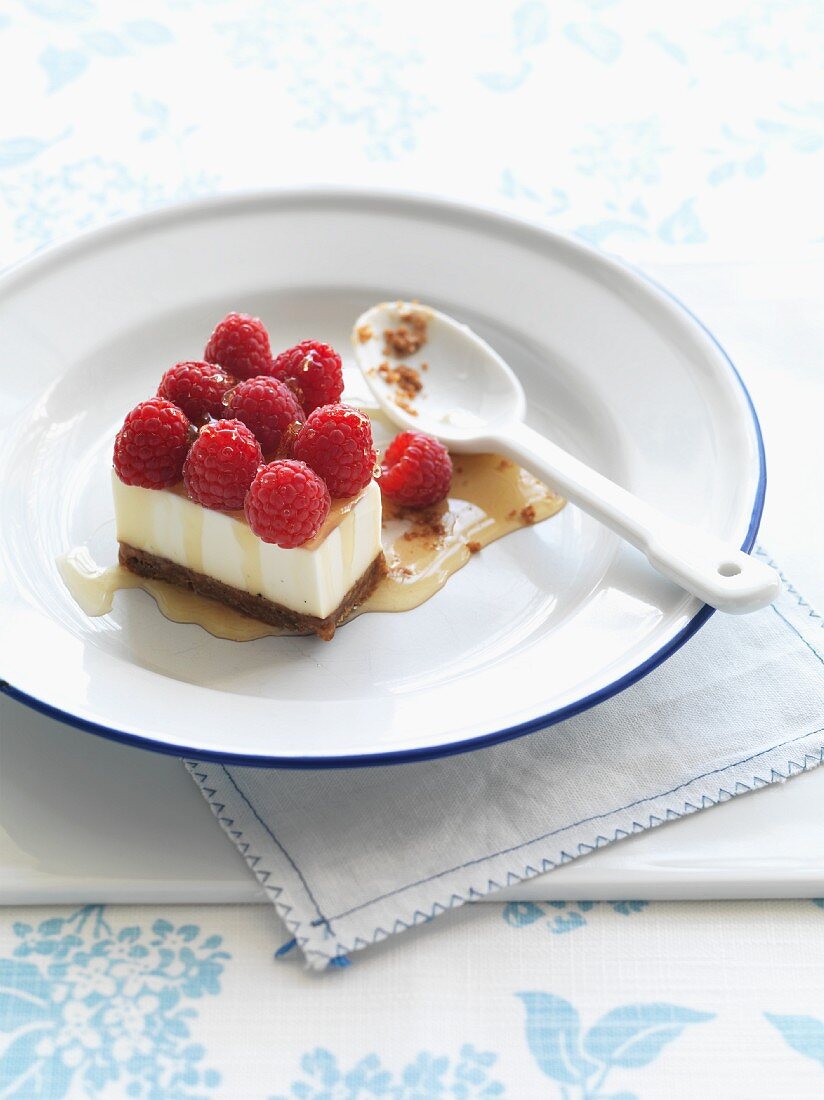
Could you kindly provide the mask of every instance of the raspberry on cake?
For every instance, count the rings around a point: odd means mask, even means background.
[[[141,403],[128,414],[116,438],[113,457],[114,467],[121,480],[126,484],[153,489],[159,489],[175,483],[182,475],[183,465],[191,440],[191,425],[185,414],[168,400],[155,398]]]
[[[217,327],[206,349],[206,362],[184,362],[169,369],[160,381],[160,395],[138,405],[126,418],[114,445],[113,490],[121,564],[136,574],[187,588],[287,631],[331,638],[337,625],[372,592],[385,572],[381,540],[381,492],[372,477],[374,458],[368,418],[344,406],[317,410],[313,431],[303,442],[309,462],[296,455],[264,463],[264,455],[280,454],[292,447],[306,416],[285,380],[271,376],[268,336],[259,320],[232,313]],[[298,365],[302,394],[312,402],[323,395],[340,396],[340,359],[330,347],[304,342]]]
[[[246,495],[263,457],[259,443],[248,427],[239,420],[225,420],[206,425],[200,432],[190,449],[183,467],[183,481],[190,499],[208,508],[230,511],[242,508]]]
[[[229,313],[215,328],[205,348],[204,358],[207,362],[221,366],[224,370],[240,380],[269,372],[271,362],[271,351],[268,333],[261,320],[243,313]]]
[[[233,416],[247,425],[259,442],[264,455],[273,456],[288,444],[305,418],[295,395],[286,384],[273,377],[259,376],[242,382],[233,390],[228,403],[228,410]]]
[[[245,505],[246,517],[253,532],[265,542],[277,545],[284,549],[292,549],[304,544],[316,536],[329,513],[331,505],[329,490],[321,477],[303,462],[292,460],[278,460],[260,468],[247,494]]]
[[[360,491],[372,478],[376,460],[369,418],[358,410],[343,404],[320,406],[310,414],[294,441],[293,450],[294,457],[306,463],[325,480],[332,498],[350,496]]]
[[[271,374],[285,381],[294,388],[306,415],[320,406],[338,402],[343,392],[342,358],[329,345],[313,340],[305,340],[278,355],[271,364]]]
[[[236,380],[214,364],[202,361],[185,361],[177,364],[165,372],[158,388],[158,395],[178,406],[194,424],[201,424],[211,417],[217,419],[222,418],[226,412],[225,406],[228,394],[236,384]]]

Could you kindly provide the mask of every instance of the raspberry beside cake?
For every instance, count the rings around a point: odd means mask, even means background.
[[[205,360],[179,363],[164,374],[156,397],[142,403],[128,414],[115,443],[113,489],[121,564],[134,573],[185,587],[287,631],[331,638],[337,625],[372,592],[385,571],[381,543],[381,492],[373,478],[376,462],[368,417],[340,402],[343,387],[340,357],[326,345],[307,340],[272,359],[267,332],[258,319],[232,313],[217,326],[206,347]]]

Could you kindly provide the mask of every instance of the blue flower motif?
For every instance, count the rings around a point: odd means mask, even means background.
[[[822,27],[821,6],[818,0],[797,0],[793,3],[772,3],[763,1],[748,4],[739,14],[725,20],[712,33],[724,46],[728,53],[744,55],[758,63],[772,62],[787,70],[792,70],[808,58],[815,59]]]
[[[770,117],[757,116],[747,128],[735,129],[727,125],[721,127],[718,135],[720,140],[707,150],[715,162],[707,174],[707,182],[714,188],[732,181],[752,181],[763,177],[767,172],[771,161],[776,157],[783,158],[788,150],[803,155],[820,152],[824,146],[824,103],[807,103],[792,105],[782,103],[777,106]]]
[[[545,3],[541,0],[525,0],[514,12],[512,17],[514,44],[516,52],[522,53],[528,49],[534,48],[547,41],[549,30],[548,11]]]
[[[591,22],[570,24],[564,28],[564,33],[570,41],[600,62],[608,65],[614,63],[620,56],[623,46],[622,38],[616,31],[602,24]]]
[[[54,92],[78,78],[86,69],[89,63],[89,57],[83,49],[63,48],[50,45],[43,50],[38,59],[40,65],[47,77],[47,92]]]
[[[549,993],[529,991],[517,994],[526,1008],[526,1038],[529,1049],[539,1068],[545,1075],[563,1086],[562,1095],[569,1100],[617,1100],[616,1093],[609,1096],[602,1091],[611,1072],[616,1069],[633,1069],[647,1066],[659,1056],[666,1045],[676,1039],[687,1025],[709,1021],[715,1015],[665,1003],[634,1004],[618,1007],[605,1014],[582,1036],[578,1012],[570,1002]],[[632,1094],[620,1093],[621,1100],[630,1100]]]
[[[568,193],[561,189],[553,187],[545,200],[538,192],[522,183],[513,173],[510,169],[505,169],[501,177],[500,192],[507,198],[515,200],[525,200],[532,203],[541,205],[544,216],[556,216],[570,209],[570,199]]]
[[[464,1044],[456,1058],[421,1052],[397,1073],[393,1073],[383,1065],[378,1055],[373,1053],[365,1056],[348,1069],[341,1068],[334,1053],[320,1047],[302,1056],[300,1063],[302,1078],[292,1082],[288,1094],[274,1097],[270,1100],[360,1100],[371,1097],[386,1097],[392,1100],[432,1100],[451,1096],[455,1100],[491,1100],[504,1095],[504,1086],[488,1077],[488,1072],[496,1060],[496,1055],[476,1050],[471,1044]]]
[[[647,907],[648,903],[644,901],[615,901],[607,903],[599,903],[588,901],[574,903],[559,901],[551,901],[541,905],[529,902],[509,903],[503,908],[503,919],[513,927],[524,927],[535,923],[543,918],[547,918],[546,927],[552,934],[564,934],[583,927],[588,923],[587,915],[597,908],[602,912],[611,912],[623,916],[629,916],[642,911]]]
[[[658,236],[667,243],[674,244],[694,244],[701,243],[707,240],[707,235],[702,226],[694,206],[695,199],[691,197],[687,199],[670,215],[661,222],[658,228]]]
[[[33,137],[20,137],[0,141],[0,169],[16,167],[34,159],[53,145],[67,136],[68,130],[52,140],[44,140]]]
[[[23,0],[24,6],[33,14],[51,22],[69,24],[81,21],[94,14],[96,10],[96,5],[93,0]]]
[[[588,139],[573,150],[577,160],[577,168],[581,174],[598,178],[607,183],[616,195],[627,189],[633,190],[641,186],[660,183],[663,158],[673,151],[672,143],[663,139],[661,118],[655,114],[640,120],[617,124],[590,126],[588,132]]]
[[[0,1045],[0,1096],[60,1099],[71,1089],[82,1088],[89,1097],[99,1094],[117,1081],[128,1096],[150,1100],[194,1100],[220,1081],[214,1070],[200,1068],[204,1048],[190,1042],[190,1025],[197,1015],[185,1002],[220,989],[218,980],[228,955],[221,947],[221,937],[201,938],[198,926],[174,927],[158,920],[149,932],[136,925],[114,931],[106,920],[103,906],[87,906],[64,918],[49,918],[36,927],[18,922],[12,927],[18,942],[10,957],[0,959]]]
[[[512,60],[511,67],[507,69],[479,74],[478,80],[491,91],[500,93],[513,91],[523,85],[533,70],[533,63],[527,59],[528,52],[543,44],[547,40],[549,31],[549,21],[546,5],[540,0],[526,0],[514,12],[512,18]]]
[[[765,1017],[782,1035],[788,1045],[794,1050],[820,1063],[824,1069],[824,1022],[810,1015],[780,1015],[765,1013]]]
[[[616,901],[608,903],[615,913],[625,916],[629,916],[642,911],[648,906],[649,902],[638,900],[631,900],[627,901]]]
[[[134,42],[150,46],[165,44],[172,42],[174,37],[168,27],[150,19],[142,18],[129,21],[123,24],[123,29],[126,35],[131,38]]]
[[[414,76],[423,59],[418,51],[402,42],[399,49],[395,28],[384,19],[381,7],[375,4],[341,5],[331,2],[320,7],[263,5],[255,12],[215,24],[215,29],[226,40],[228,57],[236,67],[271,70],[285,93],[297,106],[296,128],[313,131],[328,127],[351,127],[363,132],[366,157],[377,162],[395,160],[415,147],[417,122],[433,109]],[[330,64],[328,59],[346,57],[346,64]]]
[[[83,75],[95,58],[118,59],[129,56],[145,47],[155,47],[173,42],[173,35],[169,28],[150,19],[135,19],[113,27],[89,22],[97,14],[95,5],[76,0],[70,3],[56,1],[47,3],[42,0],[35,5],[29,0],[29,6],[38,8],[37,13],[51,21],[80,25],[76,34],[68,43],[59,46],[49,43],[37,58],[47,77],[47,93],[56,92]]]
[[[184,199],[210,193],[216,189],[218,177],[202,172],[183,175],[176,184],[153,179],[130,168],[127,164],[95,155],[66,163],[56,171],[32,170],[19,173],[9,182],[0,175],[0,202],[7,207],[17,238],[33,248],[48,245],[71,230],[80,230],[101,224],[118,216],[137,212],[176,199]]]

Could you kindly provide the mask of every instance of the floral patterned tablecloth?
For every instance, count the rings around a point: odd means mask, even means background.
[[[816,263],[821,249],[824,11],[818,0],[723,0],[673,6],[617,0],[503,0],[498,4],[245,0],[7,0],[1,3],[0,257],[6,264],[90,226],[169,201],[233,189],[314,182],[347,182],[428,190],[520,211],[643,264]],[[630,902],[477,905],[376,948],[336,972],[309,976],[287,949],[276,958],[278,928],[269,907],[0,909],[0,1097],[292,1098],[296,1100],[507,1096],[599,1100],[639,1097],[812,1097],[824,1094],[824,906],[816,901],[684,904]]]

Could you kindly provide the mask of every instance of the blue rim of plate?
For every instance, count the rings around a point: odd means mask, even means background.
[[[626,271],[668,299],[704,333],[719,352],[742,391],[751,419],[758,452],[758,481],[748,528],[741,549],[748,554],[754,546],[762,516],[767,486],[766,458],[761,427],[752,398],[734,363],[710,329],[668,289],[632,265],[531,220],[496,209],[417,192],[337,187],[309,187],[298,190],[277,189],[204,198],[127,217],[74,237],[7,268],[0,279],[3,283],[11,276],[34,274],[41,263],[64,256],[111,235],[135,230],[185,212],[194,212],[263,200],[287,202],[300,197],[345,201],[357,197],[370,201],[412,205],[423,204],[447,214],[469,214],[516,229],[534,232],[595,258],[604,265]],[[0,692],[48,717],[115,742],[179,758],[200,759],[226,764],[284,770],[321,770],[380,766],[418,762],[469,752],[509,741],[557,724],[604,702],[642,679],[671,656],[705,625],[716,610],[704,603],[685,626],[656,652],[636,667],[606,686],[564,707],[519,724],[459,741],[434,746],[381,753],[315,758],[246,755],[204,750],[154,740],[87,720],[36,698],[0,678]]]

